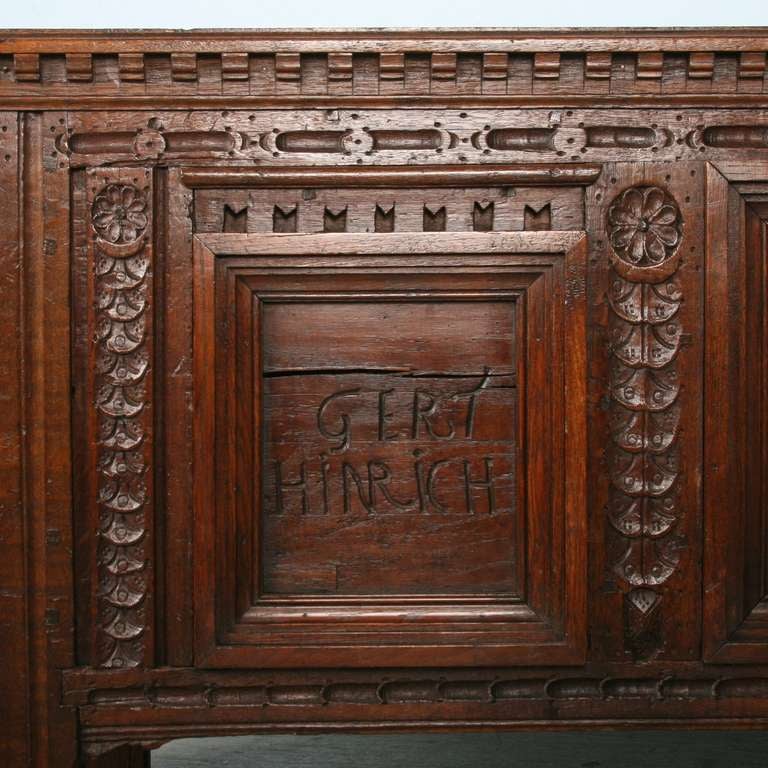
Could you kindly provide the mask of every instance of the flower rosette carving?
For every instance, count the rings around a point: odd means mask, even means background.
[[[662,188],[654,186],[629,188],[616,197],[608,211],[608,232],[613,255],[614,267],[620,276],[636,282],[662,282],[675,272],[679,264],[679,247],[683,233],[681,213],[677,204]]]
[[[99,237],[109,243],[116,244],[134,243],[145,231],[148,225],[148,218],[146,214],[147,200],[143,193],[133,185],[113,183],[106,186],[95,198],[92,208],[92,224]]]

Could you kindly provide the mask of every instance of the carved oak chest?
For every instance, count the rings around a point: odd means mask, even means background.
[[[759,29],[689,32],[372,32],[8,33],[0,41],[0,369],[3,373],[0,418],[0,623],[3,754],[17,766],[144,766],[150,748],[175,737],[281,731],[589,727],[757,727],[768,720],[768,33]]]

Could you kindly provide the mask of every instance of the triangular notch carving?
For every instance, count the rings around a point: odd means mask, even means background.
[[[486,202],[484,203],[475,201],[473,209],[473,229],[476,231],[492,231],[494,218],[494,202]]]
[[[374,221],[374,228],[375,232],[395,232],[395,205],[393,202],[387,209],[378,204],[375,206]]]
[[[446,231],[447,214],[445,205],[433,210],[426,204],[423,209],[423,231]]]
[[[345,232],[347,224],[347,207],[335,210],[326,206],[324,210],[323,229],[324,232]]]
[[[529,231],[551,230],[551,205],[548,203],[537,209],[535,209],[529,205],[525,205],[524,210],[524,230]]]
[[[289,233],[297,231],[297,206],[287,207],[283,207],[275,205],[273,211],[273,232]]]
[[[226,233],[247,233],[248,206],[244,206],[239,209],[235,209],[228,205],[224,205],[223,226],[222,231]]]

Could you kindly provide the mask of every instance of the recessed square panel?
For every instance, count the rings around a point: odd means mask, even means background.
[[[383,296],[353,301],[263,302],[261,319],[264,479],[261,512],[261,587],[263,594],[352,595],[518,594],[518,580],[517,423],[518,419],[516,306],[513,297],[467,300],[445,297],[390,299]]]
[[[578,459],[584,438],[584,297],[579,276],[584,267],[584,241],[578,233],[480,234],[460,239],[439,235],[348,235],[331,243],[322,236],[207,236],[196,244],[195,320],[197,564],[198,656],[204,666],[379,666],[571,663],[584,658],[584,558],[584,466]]]

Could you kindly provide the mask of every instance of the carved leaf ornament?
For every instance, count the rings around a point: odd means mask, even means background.
[[[681,326],[677,318],[683,296],[673,277],[679,265],[683,225],[679,207],[671,196],[658,186],[636,186],[619,193],[607,212],[607,227],[614,273],[609,299],[612,312],[610,323],[610,432],[609,463],[611,482],[608,517],[615,539],[614,572],[626,586],[626,630],[630,646],[638,657],[653,655],[658,644],[653,628],[662,595],[658,588],[670,578],[678,565],[682,540],[673,534],[679,517],[677,486],[679,471],[678,435],[680,414],[677,360],[680,350]]]
[[[146,254],[147,200],[143,192],[132,185],[113,183],[98,192],[92,207],[92,223],[95,234],[96,343],[97,353],[95,376],[98,430],[99,573],[97,655],[101,666],[118,668],[138,666],[143,658],[146,622],[147,568],[145,505],[148,497],[145,478],[148,467],[144,454],[147,398],[145,379],[149,366],[146,324],[149,260]]]

